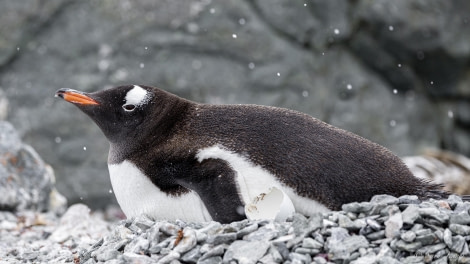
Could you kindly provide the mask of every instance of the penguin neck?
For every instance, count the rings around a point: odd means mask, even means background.
[[[108,160],[108,164],[118,164],[131,157],[135,154],[143,152],[148,147],[156,148],[166,142],[183,128],[185,118],[187,118],[188,112],[192,107],[192,102],[185,100],[175,100],[171,102],[168,102],[156,116],[143,125],[142,129],[139,129],[139,133],[130,138],[114,141],[109,141],[110,145]]]

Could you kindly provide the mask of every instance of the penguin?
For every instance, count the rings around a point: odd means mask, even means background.
[[[153,219],[180,220],[196,222],[213,221],[227,223],[246,219],[243,208],[255,197],[271,187],[276,187],[284,192],[292,201],[295,211],[308,216],[315,213],[341,209],[342,204],[353,202],[368,201],[373,195],[386,194],[395,196],[416,195],[421,199],[446,198],[449,194],[439,185],[415,177],[401,160],[388,149],[350,132],[335,127],[304,113],[277,107],[254,105],[221,105],[197,103],[180,97],[160,89],[143,85],[126,85],[91,93],[64,88],[57,91],[55,95],[75,105],[96,123],[110,143],[108,166],[112,187],[118,203],[128,218],[143,214]]]

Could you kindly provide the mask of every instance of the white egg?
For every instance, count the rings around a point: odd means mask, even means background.
[[[289,197],[281,190],[275,187],[271,187],[267,192],[261,193],[253,199],[252,203],[245,205],[245,214],[249,220],[273,220],[277,222],[283,222],[287,220],[287,218],[293,215],[295,211],[293,204]]]

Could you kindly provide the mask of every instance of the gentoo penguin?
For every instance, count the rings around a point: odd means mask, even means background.
[[[202,104],[190,101],[156,88],[140,85],[128,85],[91,93],[86,93],[70,89],[59,89],[56,95],[75,105],[92,119],[100,128],[110,143],[108,162],[111,181],[117,201],[128,218],[143,214],[155,219],[179,219],[189,221],[208,221],[213,220],[225,223],[246,218],[242,207],[259,194],[274,186],[280,189],[290,197],[297,212],[308,215],[318,212],[340,209],[342,204],[357,201],[368,201],[374,194],[389,194],[395,196],[410,194],[423,198],[442,198],[448,195],[440,186],[415,178],[401,160],[385,148],[354,134],[327,124],[306,114],[282,108],[254,105],[222,105]]]

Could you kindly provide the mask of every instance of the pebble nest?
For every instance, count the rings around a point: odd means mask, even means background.
[[[470,263],[470,253],[468,244],[470,240],[470,203],[462,201],[460,197],[451,195],[447,200],[433,200],[421,202],[416,196],[403,196],[398,198],[386,195],[373,196],[370,202],[344,204],[342,210],[319,214],[308,217],[298,214],[281,223],[266,220],[256,221],[246,220],[229,224],[221,224],[217,222],[199,223],[188,223],[181,221],[155,221],[142,217],[111,223],[104,221],[99,214],[90,215],[87,206],[80,204],[71,206],[61,218],[51,213],[22,212],[14,214],[10,212],[0,212],[0,263],[146,263],[300,263]]]

